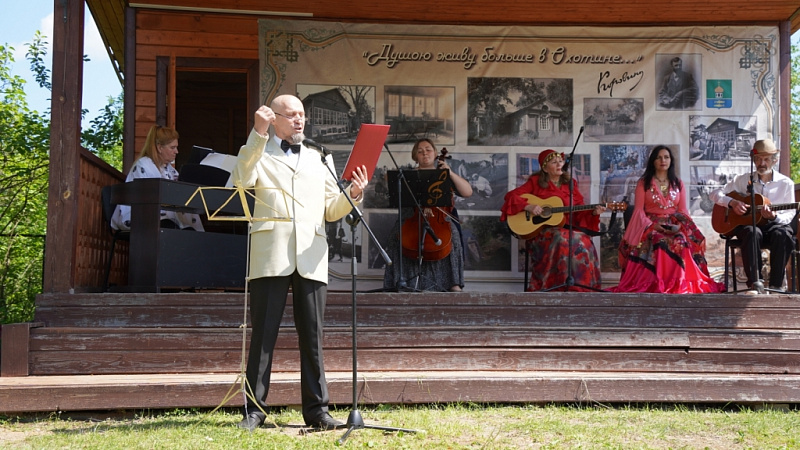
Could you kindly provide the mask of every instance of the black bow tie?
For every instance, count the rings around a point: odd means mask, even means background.
[[[281,144],[281,148],[284,152],[290,149],[291,149],[294,154],[299,153],[301,145],[299,144],[291,144],[287,141],[282,139]]]

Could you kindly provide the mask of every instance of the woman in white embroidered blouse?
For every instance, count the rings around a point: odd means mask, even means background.
[[[127,183],[139,178],[161,178],[172,180],[178,180],[178,172],[172,165],[178,153],[178,132],[172,128],[155,125],[149,130],[141,155],[134,163],[126,178]],[[195,214],[161,210],[161,227],[204,231],[200,217]],[[129,205],[117,205],[111,220],[111,227],[118,230],[129,230],[131,210]]]

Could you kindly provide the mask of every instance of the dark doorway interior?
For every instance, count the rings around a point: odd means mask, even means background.
[[[258,60],[198,58],[180,58],[175,59],[174,101],[175,127],[180,135],[180,150],[175,165],[178,171],[188,158],[194,145],[210,148],[219,153],[236,155],[241,145],[245,143],[253,121],[252,114],[258,106]],[[169,104],[169,58],[161,57],[157,59],[157,123],[168,124],[168,112],[174,106]]]
[[[189,155],[192,146],[197,145],[213,149],[217,152],[235,155],[241,145],[245,143],[247,136],[247,74],[239,72],[216,72],[189,70],[177,70],[176,75],[176,127],[180,135],[180,152],[175,164],[179,168]]]

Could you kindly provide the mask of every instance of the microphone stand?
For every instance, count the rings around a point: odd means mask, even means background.
[[[761,274],[759,268],[758,258],[760,258],[760,252],[757,240],[757,234],[756,230],[757,224],[757,209],[755,205],[755,178],[757,175],[755,169],[755,153],[751,150],[751,162],[750,183],[748,187],[750,198],[750,204],[752,224],[751,241],[751,249],[752,255],[751,262],[751,273],[754,278],[752,286],[759,294],[765,294],[766,290],[761,279]]]
[[[568,232],[568,246],[569,248],[567,258],[567,276],[563,284],[541,290],[547,292],[566,287],[567,291],[574,286],[599,292],[603,290],[594,287],[577,284],[576,285],[572,273],[572,258],[573,260],[572,244],[574,232],[573,227],[574,190],[575,181],[574,178],[574,169],[573,158],[580,138],[584,130],[583,125],[580,130],[572,150],[569,156],[569,168],[570,172],[569,191],[569,204],[567,212],[569,217]]]
[[[368,232],[372,241],[377,247],[387,266],[393,263],[386,252],[382,247],[368,225],[363,219],[363,215],[346,192],[342,181],[328,162],[327,158],[329,151],[320,145],[314,144],[320,149],[322,163],[326,166],[336,182],[339,189],[351,205],[352,209],[346,220],[351,229],[351,250],[352,310],[352,362],[353,366],[352,395],[352,408],[345,425],[348,429],[338,442],[342,445],[353,430],[367,428],[388,431],[398,431],[416,433],[416,430],[399,428],[385,427],[365,424],[358,408],[357,386],[358,378],[357,347],[357,303],[356,299],[357,287],[356,271],[357,267],[355,249],[355,234],[356,228],[360,222]]]

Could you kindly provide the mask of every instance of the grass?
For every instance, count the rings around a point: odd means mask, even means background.
[[[753,408],[741,406],[717,407],[674,405],[591,405],[495,405],[456,404],[450,405],[393,406],[361,409],[365,424],[419,430],[418,433],[390,432],[367,428],[354,430],[343,444],[337,444],[345,431],[311,432],[304,428],[301,413],[293,409],[283,409],[270,415],[266,426],[250,433],[235,427],[241,417],[237,410],[196,410],[97,412],[22,415],[18,417],[0,416],[0,447],[12,449],[250,449],[326,449],[338,446],[345,448],[406,449],[484,449],[639,448],[784,449],[800,448],[800,411],[796,408]],[[333,416],[345,421],[351,408],[331,410]]]

